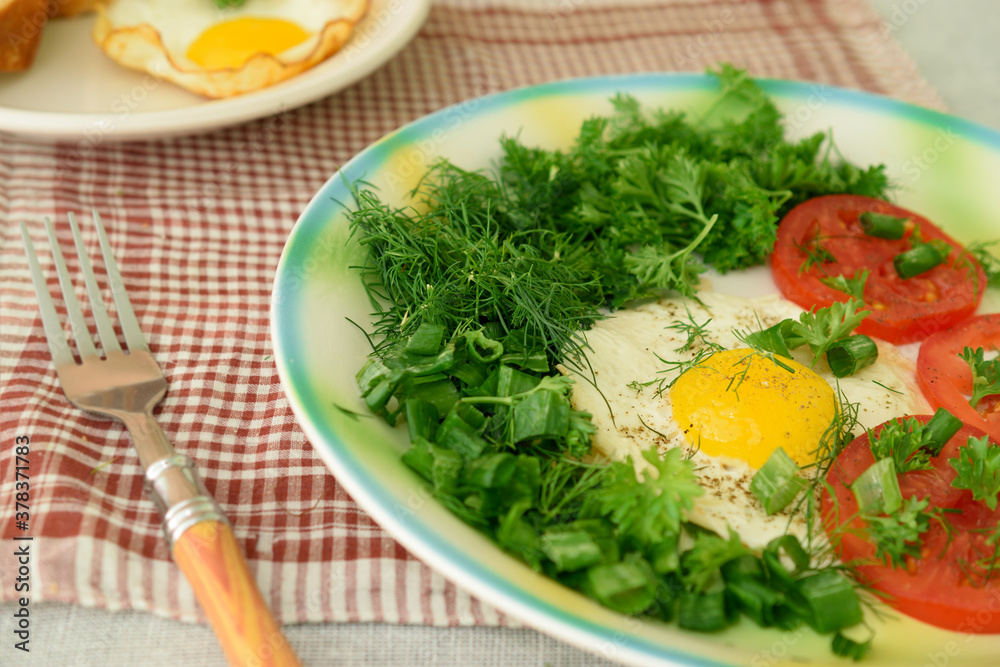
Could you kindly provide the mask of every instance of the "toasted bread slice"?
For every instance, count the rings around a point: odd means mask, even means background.
[[[54,7],[53,17],[72,17],[84,13],[95,11],[96,7],[100,0],[51,0]]]
[[[31,66],[43,31],[49,17],[50,8],[50,0],[0,0],[0,71],[23,71]]]

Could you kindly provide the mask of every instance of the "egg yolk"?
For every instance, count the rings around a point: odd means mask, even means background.
[[[670,392],[673,414],[690,443],[711,456],[726,456],[743,460],[756,469],[761,468],[774,450],[780,447],[800,466],[813,462],[821,440],[836,416],[836,397],[830,384],[810,369],[795,361],[783,358],[781,362],[793,371],[786,370],[770,359],[746,349],[738,349],[715,353],[677,378]]]
[[[276,55],[305,41],[311,35],[301,27],[291,22],[279,19],[244,17],[216,24],[201,33],[190,46],[186,54],[187,58],[196,64],[206,69],[240,68],[252,57],[259,53]]]

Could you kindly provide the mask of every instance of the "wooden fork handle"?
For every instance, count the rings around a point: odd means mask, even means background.
[[[257,588],[229,525],[221,521],[203,521],[188,528],[173,542],[173,559],[185,574],[223,647],[230,664],[242,666],[296,666],[300,664],[262,598]]]
[[[164,529],[171,546],[174,561],[189,581],[223,648],[231,665],[235,667],[292,667],[300,664],[258,590],[230,526],[221,509],[202,484],[192,460],[169,449],[167,455],[148,465],[145,470],[147,490],[164,516]],[[160,430],[153,422],[146,432],[155,432]]]

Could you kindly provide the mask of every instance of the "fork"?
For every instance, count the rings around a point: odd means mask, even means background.
[[[118,419],[125,424],[134,442],[144,474],[146,489],[163,516],[163,525],[173,558],[188,580],[232,665],[300,665],[257,589],[227,519],[198,476],[190,458],[175,451],[151,413],[167,391],[166,379],[149,349],[136,318],[98,213],[93,213],[106,271],[127,350],[123,350],[107,311],[74,215],[68,216],[104,357],[99,354],[79,303],[50,219],[44,221],[68,317],[71,323],[80,361],[74,358],[24,221],[20,225],[46,337],[62,389],[71,403],[84,410]]]

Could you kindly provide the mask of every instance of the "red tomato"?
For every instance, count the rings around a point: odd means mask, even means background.
[[[918,341],[971,315],[979,304],[986,282],[982,269],[972,256],[963,252],[962,247],[928,220],[907,210],[880,200],[856,195],[830,195],[811,199],[795,207],[780,223],[771,264],[773,278],[784,297],[807,309],[826,307],[837,301],[846,301],[849,296],[822,283],[821,278],[843,275],[851,277],[861,270],[870,270],[864,294],[866,305],[871,312],[857,331],[895,343],[906,343]],[[954,248],[944,263],[926,272],[905,280],[898,276],[893,265],[893,258],[911,247],[909,239],[918,227],[924,240],[940,239]],[[877,238],[863,233],[858,216],[867,211],[911,219],[903,239],[896,240]],[[833,259],[802,269],[810,249],[817,250],[817,242]]]
[[[995,572],[982,565],[969,566],[989,559],[996,553],[993,546],[986,543],[988,530],[995,529],[1000,518],[1000,506],[993,512],[983,503],[974,500],[971,492],[951,487],[956,473],[946,460],[958,457],[958,449],[971,437],[983,437],[982,431],[966,425],[945,445],[940,455],[933,460],[933,470],[909,472],[899,477],[903,497],[930,498],[930,507],[953,508],[961,512],[946,514],[953,530],[951,537],[940,523],[932,519],[929,530],[923,534],[922,558],[907,560],[906,568],[894,569],[875,558],[876,547],[865,539],[865,522],[857,516],[859,507],[849,485],[874,462],[867,433],[848,445],[831,467],[821,505],[825,527],[843,561],[855,563],[859,577],[887,596],[886,602],[900,612],[938,627],[969,633],[1000,633],[1000,562]],[[926,422],[931,416],[917,416],[918,421]]]
[[[974,409],[969,403],[973,386],[972,372],[968,364],[958,356],[966,346],[974,348],[982,347],[988,351],[1000,347],[1000,313],[971,318],[951,329],[933,334],[922,343],[918,357],[918,381],[925,396],[934,407],[943,407],[967,424],[974,426],[988,433],[993,441],[1000,442],[1000,396],[989,396],[981,400]]]

